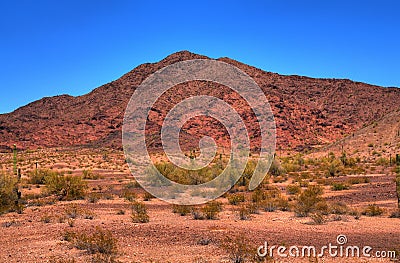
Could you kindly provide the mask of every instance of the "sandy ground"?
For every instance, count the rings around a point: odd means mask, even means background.
[[[270,246],[315,246],[318,250],[327,244],[337,245],[337,235],[347,236],[347,243],[342,246],[369,246],[374,249],[370,252],[400,250],[400,218],[388,218],[396,206],[395,186],[393,180],[394,176],[389,169],[380,168],[376,174],[367,174],[371,182],[351,186],[350,190],[338,191],[331,191],[329,186],[325,186],[325,197],[328,202],[343,202],[352,208],[361,209],[370,204],[375,203],[385,209],[385,213],[377,217],[362,216],[358,219],[350,215],[343,215],[336,222],[331,215],[325,223],[320,225],[310,224],[311,219],[295,217],[293,212],[261,212],[252,216],[251,220],[240,221],[234,206],[229,205],[226,198],[218,199],[225,204],[217,220],[194,220],[191,215],[181,216],[172,212],[172,205],[156,199],[145,202],[150,218],[150,223],[137,224],[132,222],[129,202],[118,196],[118,191],[133,179],[121,162],[117,167],[104,167],[92,170],[102,176],[98,179],[89,181],[89,189],[101,187],[102,191],[114,195],[112,200],[102,199],[96,203],[90,203],[86,200],[68,202],[64,201],[40,206],[28,206],[22,214],[11,213],[0,215],[0,263],[17,262],[50,262],[51,257],[62,258],[75,258],[77,262],[90,262],[91,256],[84,251],[72,247],[70,243],[62,240],[63,232],[68,231],[82,232],[94,230],[97,226],[111,231],[114,237],[118,240],[119,260],[123,262],[186,262],[190,263],[219,262],[231,262],[228,257],[230,250],[223,247],[223,240],[229,237],[242,236],[246,238],[248,247],[256,248],[263,245],[267,241]],[[275,250],[274,258],[276,262],[389,262],[389,259],[367,258],[332,258],[326,253],[324,258],[317,259],[307,258],[280,258]],[[85,219],[82,215],[75,219],[73,227],[69,226],[68,220],[59,220],[65,216],[65,208],[77,203],[81,210],[94,215],[94,219]],[[89,162],[80,156],[75,163],[69,161],[62,165],[58,162],[59,169],[63,169],[67,166],[80,167],[82,162]],[[29,189],[24,189],[23,193],[40,193],[40,189],[33,186]],[[102,154],[98,156],[89,156],[93,163],[102,163]],[[73,168],[71,174],[81,174],[82,170]],[[144,190],[136,189],[140,201]],[[34,161],[26,164],[27,169],[32,168]],[[283,189],[287,183],[275,184]],[[110,154],[106,157],[113,161],[114,156]],[[350,177],[341,177],[336,180],[346,180]],[[118,214],[119,210],[124,210],[126,214]]]

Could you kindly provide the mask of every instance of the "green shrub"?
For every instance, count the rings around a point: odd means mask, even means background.
[[[284,174],[285,172],[286,174],[286,172],[281,165],[275,158],[271,164],[269,171],[269,174],[273,176],[280,176]]]
[[[312,219],[313,224],[320,225],[325,223],[325,219],[323,214],[318,212],[316,213],[314,213],[310,215],[311,221]]]
[[[291,184],[287,186],[286,189],[287,193],[290,195],[295,195],[300,193],[301,191],[301,187],[297,184]]]
[[[196,185],[208,182],[215,178],[219,174],[222,172],[220,166],[214,163],[208,166],[198,170],[189,170],[181,168],[176,166],[172,163],[168,162],[161,162],[154,164],[154,167],[149,167],[147,171],[147,179],[152,181],[154,186],[161,185],[166,183],[165,178],[178,183],[188,185]],[[158,174],[157,171],[163,175],[161,178]]]
[[[386,158],[382,157],[378,158],[376,161],[376,165],[384,166],[388,166],[390,164],[390,160]]]
[[[69,218],[75,219],[80,215],[82,211],[80,207],[76,204],[70,204],[64,207],[64,209],[65,215]]]
[[[140,184],[136,181],[134,181],[127,183],[124,187],[125,189],[129,189],[140,188]]]
[[[228,195],[227,200],[228,198],[229,203],[233,205],[238,205],[240,203],[245,201],[245,197],[244,194],[230,194],[232,195]]]
[[[42,215],[40,221],[44,223],[50,223],[52,218],[51,217],[49,214],[45,213],[46,214]]]
[[[143,196],[143,200],[145,201],[149,201],[154,198],[155,198],[151,193],[147,192],[145,192]]]
[[[125,190],[127,191],[123,191],[122,196],[124,199],[130,202],[134,202],[135,201],[137,197],[136,193],[135,193],[132,191],[131,191]]]
[[[216,201],[212,201],[210,202],[209,202],[202,207],[202,211],[204,214],[206,219],[211,219],[209,220],[216,219],[217,219],[218,213],[222,211],[222,205],[220,202]]]
[[[83,179],[90,180],[95,180],[100,179],[100,176],[92,171],[91,169],[87,170],[83,170],[82,173]]]
[[[81,176],[73,176],[69,175],[65,176],[61,174],[56,173],[52,173],[45,176],[45,182],[46,186],[45,191],[50,194],[54,194],[58,196],[60,200],[73,200],[84,199],[87,189],[87,184],[83,181]]]
[[[251,199],[253,203],[258,203],[265,199],[265,193],[260,189],[258,188],[256,189],[252,192]]]
[[[333,182],[331,188],[334,191],[338,191],[347,190],[349,189],[349,185],[343,183],[337,182]]]
[[[370,178],[369,178],[365,176],[361,177],[354,177],[347,180],[348,183],[353,185],[354,184],[370,183]]]
[[[95,231],[91,233],[78,233],[70,232],[68,235],[70,240],[77,249],[84,250],[91,254],[97,254],[112,255],[114,256],[118,254],[117,245],[117,241],[112,235],[111,231],[101,229],[100,227],[96,227]]]
[[[252,244],[251,240],[247,239],[244,234],[237,234],[233,237],[229,236],[224,239],[221,243],[222,248],[228,253],[229,262],[236,263],[255,262],[253,263],[262,262],[267,262],[268,259],[258,256],[257,252],[257,248],[251,246],[250,244]]]
[[[191,209],[192,218],[195,220],[204,220],[205,218],[204,214],[202,213],[198,207],[193,207],[192,211]]]
[[[0,214],[8,212],[15,211],[18,209],[18,204],[17,183],[17,179],[14,177],[8,175],[2,174],[0,174]]]
[[[135,202],[132,203],[132,215],[131,217],[133,222],[136,223],[145,223],[149,222],[149,218],[145,204],[140,202],[135,201]]]
[[[321,186],[315,185],[309,185],[307,189],[305,190],[298,196],[296,204],[294,209],[297,216],[306,216],[310,213],[320,212],[321,210],[325,210],[327,207],[326,203],[323,197],[322,196],[323,192],[323,188]]]
[[[190,213],[191,213],[191,212],[193,208],[192,206],[184,205],[180,205],[174,204],[172,208],[173,213],[176,213],[182,215],[180,216],[184,216]]]
[[[349,209],[347,205],[344,203],[340,202],[336,202],[336,203],[329,204],[329,213],[338,215],[342,215],[348,213]]]
[[[397,210],[391,213],[390,218],[400,218],[400,209],[397,209]]]
[[[249,208],[250,207],[244,204],[242,204],[237,210],[238,215],[240,220],[249,220],[251,217],[251,212]]]
[[[285,171],[289,173],[292,172],[297,172],[301,171],[301,166],[297,164],[291,163],[284,163],[283,162],[282,167],[284,170]]]
[[[336,159],[334,159],[327,165],[326,172],[326,176],[329,177],[333,177],[341,175],[343,171],[343,165],[341,161]]]
[[[247,205],[246,206],[250,214],[259,214],[259,204],[250,202],[249,202],[245,204]]]
[[[362,214],[368,216],[378,216],[383,214],[384,210],[378,206],[374,204],[371,204],[363,210]]]
[[[400,166],[398,167],[397,168],[397,173],[395,181],[396,183],[396,191],[398,203],[398,209],[400,209]]]
[[[125,214],[125,210],[121,209],[117,211],[117,215],[124,215]]]
[[[93,193],[90,193],[87,197],[88,202],[91,203],[97,203],[101,198],[101,194],[96,192],[91,192]]]
[[[42,185],[46,183],[46,179],[45,181],[46,176],[52,175],[53,174],[57,174],[56,172],[48,169],[39,169],[37,170],[31,171],[28,176],[29,177],[28,182],[28,183],[36,185]]]

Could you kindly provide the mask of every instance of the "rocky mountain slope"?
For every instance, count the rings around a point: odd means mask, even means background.
[[[263,90],[273,110],[277,129],[277,149],[282,151],[292,149],[299,151],[323,146],[345,137],[391,113],[400,109],[400,89],[375,86],[363,83],[340,79],[320,79],[298,76],[286,76],[264,71],[228,58],[218,58],[239,68],[252,77]],[[6,149],[15,143],[22,148],[77,146],[95,146],[121,148],[121,129],[125,108],[136,87],[149,75],[166,66],[180,61],[206,57],[185,51],[172,54],[159,62],[142,64],[118,79],[95,89],[86,95],[75,97],[65,95],[43,98],[18,109],[11,113],[0,115],[0,147]],[[197,90],[205,94],[215,94],[229,99],[229,90],[222,94],[215,86],[199,82],[189,82],[173,88],[174,97],[183,98]],[[197,137],[202,134],[212,131],[215,125],[205,129],[198,125],[188,124],[184,130],[186,141],[190,142],[190,136]],[[173,101],[165,99],[159,103],[158,114],[162,116]],[[161,124],[159,117],[157,120],[149,123],[151,130],[156,133]],[[221,131],[216,139],[222,141],[226,140],[226,133]],[[254,125],[253,119],[249,118],[250,126]],[[254,132],[253,140],[257,140],[257,132]],[[242,114],[250,116],[250,112]],[[236,100],[231,100],[234,106]]]
[[[400,109],[396,110],[375,121],[371,124],[358,130],[355,132],[329,145],[322,148],[321,151],[316,153],[317,156],[321,153],[332,152],[340,155],[342,151],[346,152],[348,154],[355,155],[367,159],[374,159],[384,157],[387,159],[394,159],[396,155],[400,153]]]

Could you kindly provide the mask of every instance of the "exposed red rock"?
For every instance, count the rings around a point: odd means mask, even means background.
[[[277,130],[277,149],[292,149],[301,150],[331,143],[367,125],[400,108],[400,89],[394,88],[386,88],[348,80],[338,79],[320,79],[298,76],[285,76],[261,70],[228,58],[220,58],[219,60],[236,66],[253,78],[265,93],[274,113]],[[125,108],[136,87],[149,75],[166,66],[181,61],[207,57],[191,53],[187,51],[182,51],[171,55],[157,63],[150,63],[142,64],[120,78],[97,88],[85,95],[76,97],[65,95],[46,98],[33,102],[10,113],[0,115],[0,147],[6,148],[15,143],[22,148],[69,146],[101,146],[117,148],[121,148],[121,130]],[[175,98],[183,98],[191,90],[203,90],[207,93],[214,94],[213,87],[207,85],[195,87],[192,82],[174,89]],[[186,131],[188,136],[198,134],[199,126],[189,124]],[[221,141],[226,139],[221,131],[218,136]],[[154,122],[154,130],[159,127],[160,123]],[[165,109],[161,108],[161,112],[165,113]],[[236,100],[231,100],[234,106]]]

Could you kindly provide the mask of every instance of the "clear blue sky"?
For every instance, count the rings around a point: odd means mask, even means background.
[[[138,65],[147,62],[155,62],[176,51],[187,50],[215,58],[226,56],[266,70],[283,74],[295,74],[316,77],[345,78],[385,86],[400,86],[400,4],[398,0],[354,1],[350,0],[324,1],[283,1],[183,1],[179,2],[161,1],[86,0],[48,1],[41,0],[19,1],[5,0],[0,2],[0,59],[1,63],[0,80],[0,113],[8,112],[42,97],[63,94],[82,95],[101,85],[116,79]]]

